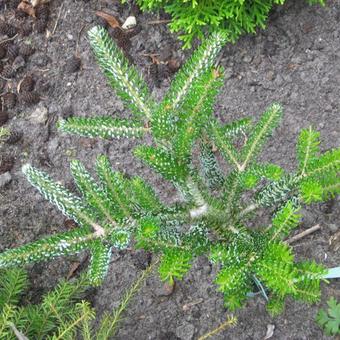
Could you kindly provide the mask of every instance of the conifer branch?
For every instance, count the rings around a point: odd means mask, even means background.
[[[312,127],[307,128],[309,129],[304,129],[300,132],[297,145],[297,157],[299,161],[299,169],[302,175],[304,176],[307,165],[314,159],[315,159],[319,151],[319,143],[320,143],[319,139],[320,133],[312,129]]]
[[[181,113],[177,124],[179,128],[173,142],[173,150],[175,155],[180,159],[190,159],[191,155],[191,148],[193,143],[203,128],[207,123],[213,112],[213,105],[219,89],[223,84],[223,80],[221,74],[221,70],[215,69],[209,69],[205,72],[194,81],[192,88],[189,92],[180,108]]]
[[[301,216],[297,213],[300,209],[295,207],[291,201],[288,201],[284,207],[278,212],[276,214],[273,219],[271,227],[267,229],[267,231],[271,237],[271,241],[275,240],[279,237],[283,237],[288,235],[290,231],[298,225]]]
[[[305,171],[306,175],[311,177],[313,176],[317,176],[324,175],[328,173],[335,173],[340,171],[340,148],[336,149],[333,149],[329,151],[326,152],[318,158],[311,160],[311,161],[307,166]]]
[[[283,169],[278,166],[274,164],[257,164],[253,164],[239,176],[240,183],[246,188],[250,189],[255,187],[261,179],[266,179],[274,181],[277,181],[281,179],[283,175]]]
[[[136,122],[118,119],[111,118],[111,117],[104,116],[102,117],[87,118],[83,117],[72,117],[65,120],[63,119],[58,122],[58,127],[60,131],[75,134],[86,137],[100,137],[104,139],[123,138],[137,138],[141,137],[149,131],[149,129]]]
[[[136,176],[130,181],[130,185],[133,195],[132,199],[139,209],[150,212],[154,214],[160,213],[160,211],[164,208],[162,204],[157,196],[151,186],[146,183],[142,178]]]
[[[200,143],[200,162],[203,178],[209,188],[215,189],[223,185],[224,181],[224,176],[215,156],[213,152],[211,143],[205,137]]]
[[[84,228],[78,228],[73,230],[48,237],[14,249],[10,249],[0,254],[0,268],[18,266],[35,262],[43,261],[63,255],[71,255],[76,254],[88,248],[89,243],[93,240],[101,236],[95,233],[89,233],[89,231]]]
[[[49,176],[45,173],[35,168],[28,164],[27,164],[22,167],[23,174],[24,173],[28,180],[32,185],[38,189],[43,196],[53,204],[57,206],[59,210],[61,210],[63,214],[73,219],[81,225],[91,225],[95,224],[95,220],[93,218],[93,213],[90,208],[85,205],[80,198],[71,193],[61,185],[51,180]]]
[[[112,204],[103,190],[99,187],[95,181],[80,162],[76,160],[72,161],[70,166],[73,177],[78,187],[86,201],[88,205],[92,206],[95,210],[98,218],[101,220],[109,222],[112,226],[116,226],[114,206],[112,208]]]
[[[12,319],[15,315],[15,307],[11,305],[5,304],[1,312],[0,319],[0,334],[2,338],[8,337],[12,335],[12,331],[9,326],[9,324]]]
[[[0,284],[0,312],[5,305],[16,305],[20,298],[20,296],[27,287],[28,285],[28,277],[26,271],[20,268],[11,268],[4,271],[0,270],[1,279]]]
[[[98,62],[108,79],[113,88],[117,91],[117,93],[131,110],[138,116],[139,115],[145,116],[148,120],[151,118],[151,111],[154,103],[150,99],[150,94],[146,84],[137,71],[134,66],[130,65],[121,51],[109,36],[105,29],[96,25],[88,33],[91,45],[96,56]]]
[[[240,171],[242,167],[239,159],[237,150],[235,148],[232,144],[228,137],[227,138],[223,132],[223,129],[213,122],[211,125],[211,129],[210,130],[213,140],[222,153],[231,163],[236,169]]]
[[[70,318],[67,322],[62,324],[59,328],[57,332],[51,338],[51,340],[55,340],[72,339],[76,338],[78,328],[80,328],[81,324],[87,323],[88,324],[91,320],[95,318],[95,313],[94,309],[90,306],[89,302],[82,301],[76,305],[76,311],[75,316]]]
[[[91,259],[88,274],[88,276],[92,285],[96,286],[100,285],[103,281],[106,275],[111,257],[111,253],[112,249],[110,245],[105,245],[99,240],[94,240],[89,246],[91,253]]]
[[[322,196],[323,200],[327,200],[328,198],[332,198],[336,196],[338,194],[340,194],[340,175],[335,176],[331,174],[325,174],[320,180],[320,184],[322,188]]]
[[[113,171],[109,160],[106,156],[102,155],[97,158],[96,167],[99,178],[100,178],[103,189],[109,200],[112,205],[112,209],[115,209],[115,217],[121,219],[125,217],[130,217],[131,213],[130,201],[126,194],[128,188],[128,184],[121,174]]]
[[[232,138],[237,136],[241,133],[245,133],[249,130],[251,126],[251,122],[252,122],[250,118],[244,118],[235,121],[231,123],[223,125],[221,129],[226,138]]]
[[[165,250],[159,267],[159,272],[160,276],[163,281],[167,281],[171,287],[174,283],[174,278],[182,279],[191,266],[190,262],[192,258],[192,254],[187,251],[179,249],[174,248]]]
[[[174,80],[172,82],[169,90],[162,103],[152,116],[152,130],[155,138],[165,138],[172,137],[171,135],[174,131],[174,127],[172,127],[176,118],[174,115],[177,110],[186,98],[189,92],[193,87],[194,81],[212,67],[215,59],[227,39],[226,33],[220,31],[214,33],[207,39],[199,47],[176,75]]]
[[[268,137],[271,135],[273,130],[277,127],[282,116],[282,110],[279,104],[273,104],[262,116],[252,131],[253,131],[249,137],[242,151],[242,158],[243,162],[240,168],[240,171],[244,171],[248,165],[255,157]]]
[[[224,207],[227,212],[232,213],[238,199],[240,191],[240,186],[238,174],[236,172],[232,172],[227,178],[224,185]]]
[[[168,152],[161,149],[149,146],[138,146],[134,151],[135,156],[136,156],[148,164],[158,172],[166,179],[174,182],[183,183],[187,177],[189,173],[189,169],[186,165],[181,163],[178,159]]]

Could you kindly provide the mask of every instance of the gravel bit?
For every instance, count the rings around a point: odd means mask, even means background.
[[[28,16],[27,13],[24,12],[24,11],[20,9],[16,9],[15,12],[15,18],[20,20],[24,19]]]
[[[67,73],[73,73],[78,72],[81,66],[81,59],[78,57],[74,55],[73,56],[69,58],[66,62],[65,69]]]
[[[6,53],[6,48],[2,45],[0,45],[0,59],[3,59],[6,55],[7,51]]]
[[[1,76],[5,78],[9,79],[15,76],[15,73],[12,67],[13,66],[6,64],[8,65],[5,65],[1,73]]]
[[[10,173],[8,172],[1,174],[0,176],[0,188],[4,188],[5,186],[11,182],[12,178]]]
[[[22,43],[24,44],[20,45],[19,52],[19,54],[25,57],[32,56],[30,55],[34,54],[35,50],[33,46],[28,44]]]
[[[24,77],[20,83],[20,93],[27,92],[32,92],[34,90],[35,82],[32,76],[30,75],[28,75]]]
[[[38,20],[43,20],[47,22],[49,18],[50,11],[48,5],[40,4],[42,5],[38,5],[35,9],[35,14]]]
[[[18,45],[14,44],[10,44],[7,48],[7,57],[9,60],[9,61],[13,62],[16,57],[17,57],[19,53],[19,49]]]
[[[67,107],[63,107],[60,114],[62,118],[66,119],[73,116],[74,115],[74,111],[72,106],[65,106]]]
[[[9,117],[8,113],[5,111],[0,111],[0,126],[4,125],[7,121],[8,121]]]
[[[3,156],[0,160],[0,174],[11,171],[12,167],[13,168],[15,161],[13,157],[9,156]]]
[[[158,67],[159,66],[155,63],[154,63],[150,65],[149,71],[152,78],[156,87],[159,88],[161,83],[159,76]]]
[[[137,26],[132,29],[131,29],[125,33],[125,36],[129,39],[135,36],[141,32],[142,31],[142,27],[141,25],[137,25]]]
[[[16,94],[11,92],[7,92],[2,96],[2,100],[4,108],[8,109],[12,109],[14,108],[16,104],[17,98]]]
[[[35,30],[39,33],[44,33],[46,31],[47,25],[47,21],[42,19],[38,19],[35,24]]]
[[[4,89],[6,85],[6,81],[0,78],[0,91],[1,93]],[[2,70],[1,71],[1,66],[0,69],[0,74]]]
[[[14,37],[17,33],[18,31],[16,27],[11,25],[8,25],[6,29],[6,33],[5,34],[10,38]]]
[[[21,140],[23,136],[23,132],[18,130],[14,130],[12,131],[11,131],[9,136],[6,138],[5,142],[10,145],[15,144]]]
[[[19,95],[19,101],[25,104],[30,105],[37,104],[40,100],[40,95],[36,92],[25,92]]]
[[[31,34],[32,32],[32,24],[30,22],[27,22],[23,23],[19,30],[20,34],[23,36],[27,36]]]
[[[0,22],[0,34],[5,35],[7,35],[7,31],[8,31],[10,25],[2,20]]]
[[[19,55],[14,59],[14,60],[12,64],[12,67],[15,72],[16,72],[24,68],[26,63],[26,62],[23,56]]]
[[[6,1],[7,5],[7,8],[12,9],[16,9],[20,3],[20,0],[8,0]]]

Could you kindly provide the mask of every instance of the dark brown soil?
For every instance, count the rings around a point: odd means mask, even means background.
[[[94,61],[85,33],[94,24],[99,22],[95,15],[95,10],[110,10],[123,22],[133,11],[128,5],[122,6],[116,1],[83,1],[55,0],[50,2],[50,18],[45,29],[31,18],[23,17],[20,34],[11,42],[18,45],[25,43],[35,48],[33,54],[25,56],[14,56],[14,51],[5,66],[15,67],[15,74],[10,74],[1,93],[10,92],[16,93],[19,82],[28,74],[34,78],[34,92],[21,92],[13,108],[8,108],[9,119],[5,126],[24,135],[13,143],[3,143],[0,147],[1,159],[14,159],[13,166],[0,181],[0,251],[29,242],[50,234],[70,228],[65,218],[34,189],[29,184],[21,173],[21,166],[28,162],[48,172],[52,177],[70,187],[72,182],[68,169],[70,160],[77,157],[92,169],[98,154],[105,153],[109,155],[115,168],[129,174],[140,174],[154,184],[165,200],[172,201],[177,199],[173,188],[133,158],[130,152],[136,141],[112,141],[92,140],[61,134],[56,131],[55,124],[58,117],[73,115],[84,116],[112,114],[119,116],[129,115],[113,93]],[[274,10],[268,23],[268,28],[254,36],[245,36],[235,44],[224,47],[221,63],[225,68],[226,80],[216,106],[216,112],[223,122],[246,116],[257,117],[273,101],[282,103],[285,111],[284,121],[268,145],[263,158],[275,162],[290,171],[295,167],[295,143],[299,129],[312,125],[321,132],[323,150],[339,145],[340,127],[339,98],[340,72],[340,1],[327,1],[327,7],[311,7],[301,0],[289,0],[284,6]],[[117,339],[195,339],[224,321],[227,313],[223,306],[223,298],[215,289],[213,282],[215,271],[205,258],[199,258],[185,279],[178,283],[173,295],[165,296],[157,274],[150,277],[125,314]],[[264,339],[268,323],[275,325],[273,339],[327,339],[314,321],[318,308],[324,305],[329,296],[340,297],[339,280],[334,280],[329,284],[323,284],[322,304],[311,306],[289,300],[284,313],[279,318],[271,318],[265,310],[265,302],[261,296],[249,300],[246,307],[237,312],[238,325],[217,335],[213,339]],[[171,69],[155,69],[150,58],[142,55],[156,53],[161,60],[172,60],[170,64],[182,63],[191,52],[180,50],[180,44],[164,25],[149,25],[148,21],[157,19],[156,15],[136,14],[140,32],[123,43],[129,56],[146,77],[156,97],[162,96],[172,75]],[[340,205],[338,199],[330,203],[318,205],[306,209],[300,231],[319,223],[323,229],[293,245],[299,258],[312,258],[331,268],[340,264],[340,257],[329,244],[329,237],[339,230]],[[97,290],[93,300],[99,315],[106,310],[112,310],[118,303],[124,291],[138,275],[146,259],[142,252],[115,252],[105,283]],[[58,279],[67,275],[71,265],[78,258],[70,258],[31,266],[30,271],[34,289],[30,293],[34,299],[43,291],[54,286]],[[11,23],[15,21],[14,12],[2,10],[1,16]],[[80,57],[80,63],[69,65],[74,56]],[[189,303],[195,304],[184,310],[183,306]]]

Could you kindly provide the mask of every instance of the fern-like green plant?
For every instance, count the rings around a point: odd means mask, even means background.
[[[317,301],[320,295],[320,283],[326,271],[323,266],[312,261],[297,262],[290,247],[283,240],[299,224],[302,206],[327,199],[339,193],[340,148],[321,153],[319,149],[319,135],[312,127],[301,131],[297,143],[298,166],[295,172],[287,173],[277,165],[269,163],[263,164],[256,160],[264,145],[281,121],[283,113],[281,106],[273,103],[256,122],[246,119],[223,125],[213,117],[214,100],[223,82],[223,68],[214,66],[214,60],[229,36],[224,32],[215,32],[202,44],[175,77],[162,102],[156,103],[136,69],[128,63],[103,28],[94,27],[89,32],[90,42],[100,65],[119,95],[134,114],[132,122],[100,117],[81,118],[73,117],[59,122],[59,131],[97,138],[139,138],[147,134],[150,142],[146,144],[142,138],[132,153],[176,187],[182,199],[173,206],[161,201],[147,181],[139,177],[128,178],[112,169],[108,156],[100,155],[96,164],[97,180],[92,176],[80,161],[71,161],[71,172],[81,194],[75,195],[41,171],[30,165],[24,165],[23,171],[29,181],[67,216],[75,220],[79,226],[69,231],[53,235],[18,248],[10,249],[0,254],[0,268],[22,265],[37,261],[50,260],[57,256],[74,254],[87,250],[92,255],[88,275],[93,285],[99,285],[105,277],[113,248],[123,249],[131,245],[160,254],[159,272],[162,279],[172,284],[175,279],[182,279],[197,256],[206,255],[219,269],[215,282],[219,290],[224,293],[226,306],[233,309],[242,305],[255,281],[267,290],[269,297],[268,309],[274,314],[282,310],[286,296],[310,302]],[[248,228],[257,209],[264,209],[273,214],[271,225]],[[221,168],[215,149],[219,151],[229,167]],[[242,147],[236,147],[239,135],[247,137]],[[193,155],[193,147],[199,147],[199,157]]]
[[[190,47],[193,39],[198,38],[202,39],[205,32],[212,32],[219,29],[225,29],[228,33],[228,41],[235,41],[242,33],[255,33],[257,28],[265,28],[266,20],[271,9],[276,5],[283,5],[286,0],[257,0],[259,1],[245,0],[241,1],[237,0],[212,0],[208,1],[202,0],[136,0],[136,3],[145,11],[164,9],[164,11],[170,14],[172,19],[169,25],[171,30],[180,33],[179,39],[184,43],[184,48]],[[324,0],[308,0],[308,4],[319,4],[324,5]],[[126,0],[121,0],[124,4]]]
[[[0,285],[0,338],[5,340],[24,339],[74,339],[79,329],[80,321],[74,322],[77,320],[82,320],[86,318],[90,321],[94,316],[94,311],[86,301],[80,302],[82,296],[89,285],[86,277],[70,282],[64,281],[60,282],[56,288],[43,296],[41,304],[30,304],[29,301],[20,301],[29,286],[27,274],[23,269],[18,268],[0,269],[1,278]]]
[[[29,285],[27,274],[22,268],[1,269],[0,273],[2,279],[0,283],[0,339],[4,340],[27,339],[72,340],[76,339],[89,340],[109,340],[116,333],[122,320],[122,315],[133,297],[139,291],[146,279],[152,272],[159,261],[155,261],[140,274],[131,287],[126,290],[117,308],[111,312],[105,312],[98,323],[97,327],[93,326],[96,316],[96,312],[87,301],[81,299],[85,291],[89,287],[87,278],[83,276],[73,281],[62,281],[54,289],[43,296],[41,304],[31,304],[27,301],[20,301]]]

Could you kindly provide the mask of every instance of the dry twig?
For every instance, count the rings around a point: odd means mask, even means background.
[[[285,243],[290,244],[296,241],[301,239],[306,236],[312,233],[313,233],[318,230],[321,229],[321,226],[318,224],[314,226],[292,237],[286,240]]]
[[[153,25],[162,24],[166,24],[171,22],[171,20],[167,19],[163,19],[165,20],[155,20],[147,22],[148,25]]]

